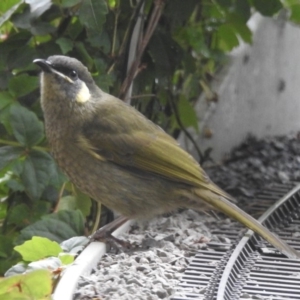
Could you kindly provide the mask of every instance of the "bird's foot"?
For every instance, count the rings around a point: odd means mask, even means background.
[[[119,251],[123,252],[124,249],[131,249],[132,247],[131,243],[130,242],[119,239],[112,235],[113,230],[114,231],[122,225],[128,220],[126,217],[121,216],[116,219],[112,222],[104,226],[96,231],[90,238],[90,242],[97,241],[103,242],[110,246],[110,247],[115,248]]]

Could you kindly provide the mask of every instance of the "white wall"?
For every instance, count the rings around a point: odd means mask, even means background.
[[[211,140],[195,135],[198,144],[203,151],[208,147],[213,147],[212,157],[218,161],[235,146],[241,143],[249,133],[259,137],[275,135],[281,135],[300,130],[300,28],[279,18],[275,20],[270,18],[264,18],[256,13],[248,23],[254,32],[253,45],[243,45],[231,53],[230,65],[218,75],[212,87],[219,96],[219,101],[207,110],[208,105],[204,97],[200,98],[196,106],[199,117],[200,129],[206,126],[214,132]],[[186,139],[182,135],[178,141],[195,155],[191,143],[186,143]]]

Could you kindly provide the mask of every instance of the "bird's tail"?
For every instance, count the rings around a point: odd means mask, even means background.
[[[300,253],[298,252],[272,233],[265,227],[255,219],[239,208],[234,204],[225,198],[212,192],[212,191],[201,189],[195,190],[195,194],[199,197],[205,202],[214,208],[218,210],[244,225],[258,234],[280,251],[282,253],[288,257],[292,259],[300,259]]]

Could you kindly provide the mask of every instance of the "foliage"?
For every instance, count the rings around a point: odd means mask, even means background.
[[[9,267],[20,260],[20,255],[15,246],[35,236],[42,236],[58,242],[84,233],[84,220],[90,212],[91,200],[73,187],[59,170],[48,151],[44,131],[43,118],[39,102],[38,71],[31,61],[36,58],[45,58],[54,54],[62,54],[76,57],[84,63],[92,73],[97,84],[104,90],[124,98],[133,78],[134,79],[132,104],[150,118],[176,137],[180,129],[193,127],[198,131],[198,124],[193,105],[197,98],[204,91],[210,98],[209,83],[214,74],[226,60],[225,53],[237,46],[241,40],[251,44],[252,36],[246,23],[253,8],[268,16],[276,14],[284,7],[290,11],[290,19],[295,22],[300,22],[300,3],[292,0],[187,0],[147,0],[143,1],[121,0],[0,0],[0,175],[0,218],[1,222],[0,245],[0,272],[4,273]],[[141,28],[145,33],[141,36],[144,47],[137,47],[135,68],[127,76],[126,69],[131,41],[135,35],[135,27],[141,11],[144,17]]]
[[[51,299],[52,285],[50,272],[47,270],[36,270],[23,275],[15,275],[0,281],[0,299],[13,300],[21,299],[26,300],[35,299],[42,300]]]
[[[8,270],[5,275],[10,278],[0,280],[0,299],[51,299],[51,297],[53,283],[66,267],[74,261],[75,254],[85,246],[88,241],[88,239],[84,237],[74,237],[64,242],[60,245],[56,242],[50,240],[46,238],[38,237],[33,237],[32,239],[27,241],[21,245],[14,247],[15,251],[19,252],[23,260]]]

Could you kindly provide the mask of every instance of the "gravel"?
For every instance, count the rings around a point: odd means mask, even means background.
[[[207,241],[222,241],[224,237],[212,234],[211,229],[225,223],[232,223],[229,219],[217,220],[209,214],[200,213],[190,210],[186,210],[167,216],[160,217],[135,225],[129,234],[124,234],[121,238],[129,241],[135,246],[132,250],[121,253],[107,253],[98,264],[98,268],[88,276],[82,276],[78,284],[78,288],[74,296],[75,300],[99,299],[114,300],[141,299],[145,300],[170,299],[175,292],[175,288],[179,282],[180,278],[197,250],[207,247]],[[292,134],[286,137],[279,137],[260,140],[250,137],[241,145],[232,151],[223,164],[219,166],[213,166],[203,165],[212,180],[232,195],[237,198],[241,207],[248,201],[254,197],[264,188],[274,183],[283,183],[293,181],[300,181],[300,140],[298,134]],[[201,289],[193,292],[201,293]]]
[[[207,216],[191,210],[186,210],[176,214],[156,218],[152,220],[136,224],[131,230],[129,234],[123,234],[121,238],[128,241],[134,246],[134,250],[116,254],[110,253],[106,254],[99,263],[98,268],[91,275],[82,277],[78,285],[79,288],[73,299],[118,299],[122,300],[137,299],[149,300],[162,299],[169,299],[174,293],[182,274],[197,251],[205,247],[207,242],[211,240],[219,241],[218,237],[211,235],[209,228],[209,223],[215,224],[216,220],[213,217]]]
[[[275,183],[300,182],[300,134],[298,133],[282,137],[276,137],[259,140],[251,136],[247,138],[245,142],[233,150],[221,166],[208,167],[206,171],[212,180],[230,194],[237,198],[241,207],[245,207],[245,203],[256,196],[263,190]]]

